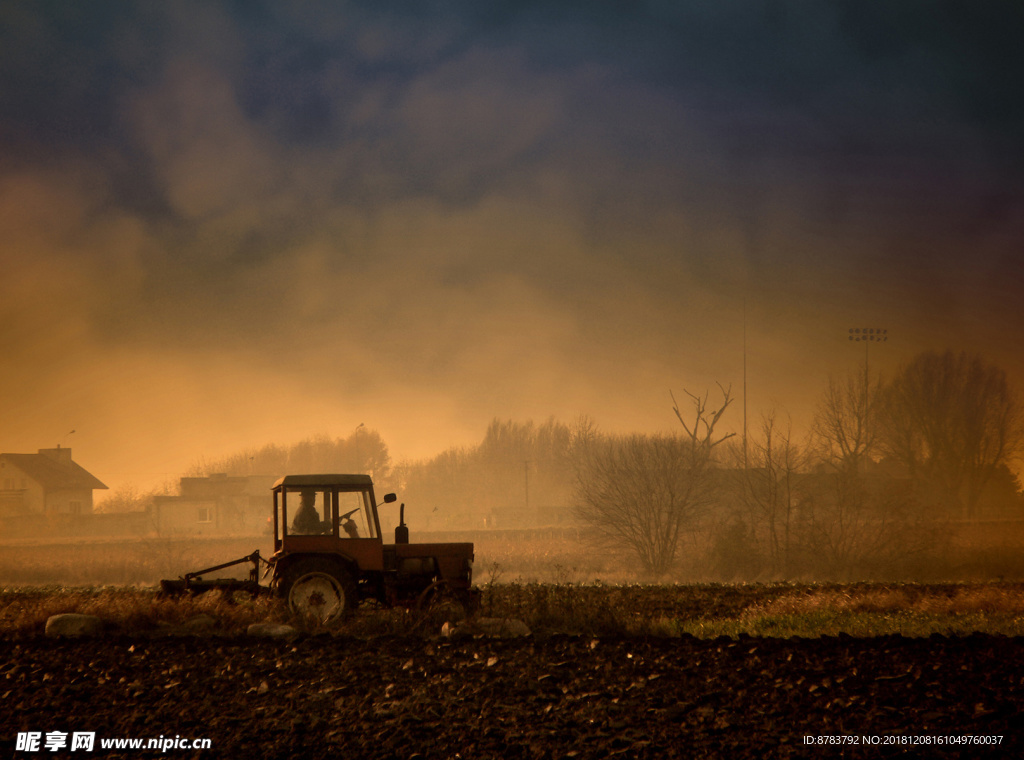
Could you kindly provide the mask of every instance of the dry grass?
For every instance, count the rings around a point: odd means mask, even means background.
[[[744,634],[758,636],[787,637],[809,637],[844,634],[861,637],[895,634],[909,636],[986,634],[1024,636],[1024,590],[1018,585],[982,585],[956,586],[900,586],[876,589],[834,590],[816,590],[788,595],[749,607],[735,620],[707,620],[690,621],[677,627],[678,632],[704,636]]]
[[[496,575],[504,582],[534,583],[589,582],[618,583],[638,581],[639,575],[628,559],[622,556],[594,550],[586,530],[554,528],[549,530],[525,530],[454,532],[412,535],[412,541],[468,541],[474,543],[475,561],[475,578],[478,583],[487,583]]]
[[[732,587],[746,589],[753,602],[737,601],[734,607],[725,610],[713,604],[713,594],[701,590],[729,588],[725,586],[668,586],[568,584],[512,584],[495,584],[485,590],[484,611],[488,614],[521,618],[537,629],[575,633],[667,636],[692,635],[704,638],[723,636],[813,637],[842,634],[865,637],[895,634],[908,636],[965,635],[976,632],[1024,637],[1024,587],[1020,584],[922,585],[871,586],[864,584],[826,588],[802,585],[770,585],[762,587]],[[691,597],[691,604],[679,604],[679,597]]]
[[[211,566],[252,553],[257,548],[267,557],[272,551],[268,538],[244,539],[152,539],[81,543],[25,544],[4,546],[0,555],[0,586],[60,585],[65,586],[114,585],[157,585],[161,579],[178,577],[187,572]],[[234,573],[238,577],[245,577],[244,569]]]
[[[976,614],[1024,615],[1024,595],[1018,586],[988,585],[971,585],[960,587],[899,586],[864,590],[813,590],[807,593],[784,596],[749,609],[744,614],[749,616],[792,615],[813,614],[824,609],[836,612],[884,615],[892,614],[953,615]]]
[[[106,585],[156,585],[161,579],[178,577],[184,573],[250,554],[256,548],[268,557],[272,550],[269,536],[238,539],[151,539],[98,542],[5,545],[0,552],[0,586],[58,585],[71,586]],[[543,530],[486,531],[431,533],[413,531],[414,542],[465,541],[475,543],[476,583],[488,583],[496,576],[505,583],[602,583],[606,584],[683,582],[687,583],[742,580],[715,575],[708,557],[708,547],[690,542],[681,553],[677,569],[664,578],[645,577],[630,556],[596,548],[586,530],[556,528]],[[922,565],[910,578],[881,576],[875,580],[941,582],[956,580],[982,581],[1024,578],[1024,552],[1010,547],[990,545],[947,552],[941,562]],[[829,580],[809,574],[798,579],[804,581]],[[770,580],[759,576],[748,580]]]
[[[5,546],[0,554],[0,586],[60,585],[65,586],[110,585],[157,585],[161,579],[178,577],[182,574],[249,554],[257,548],[268,558],[273,551],[267,538],[246,539],[153,539],[112,542],[17,545]],[[618,558],[592,552],[573,532],[516,531],[504,533],[428,534],[413,538],[420,541],[472,541],[475,545],[477,575],[485,582],[495,571],[508,581],[533,582],[559,582],[568,579],[601,580],[607,583],[637,580],[636,575]],[[220,575],[245,576],[244,569],[232,573],[228,570]]]
[[[1024,636],[1024,585],[979,583],[932,586],[881,584],[765,586],[765,593],[733,611],[702,611],[701,605],[679,606],[680,588],[646,581],[627,560],[591,549],[583,532],[563,530],[416,535],[418,541],[473,541],[476,547],[475,582],[484,589],[484,615],[523,619],[533,630],[616,635],[719,635],[812,636],[844,633],[860,636],[900,633],[913,636],[939,633],[958,635],[976,631]],[[216,620],[215,633],[238,634],[252,621],[292,622],[282,604],[270,598],[228,600],[218,593],[177,600],[161,600],[153,592],[160,580],[248,554],[257,548],[269,556],[268,538],[206,540],[149,540],[100,543],[5,546],[0,554],[0,636],[40,634],[48,616],[62,612],[80,612],[102,616],[114,633],[166,630],[207,614]],[[420,633],[424,625],[404,610],[361,613],[341,627],[350,635]],[[248,564],[222,574],[244,578]]]
[[[263,621],[281,622],[287,618],[287,610],[274,599],[262,597],[254,599],[237,594],[231,599],[218,592],[193,597],[185,596],[177,599],[161,598],[152,590],[106,587],[93,589],[47,589],[5,590],[0,593],[0,632],[9,635],[20,636],[40,633],[51,615],[70,613],[95,615],[102,618],[108,633],[135,633],[141,631],[168,631],[187,624],[203,616],[209,616],[215,623],[212,630],[233,633],[239,632],[251,623]]]
[[[1024,587],[1018,585],[851,587],[768,586],[743,592],[745,601],[728,608],[710,606],[713,595],[726,587],[704,587],[576,584],[492,583],[484,588],[482,615],[523,619],[535,632],[622,636],[734,636],[809,637],[844,634],[863,637],[893,634],[917,636],[981,633],[1024,636]],[[40,635],[49,616],[66,612],[93,614],[103,619],[110,634],[183,633],[198,622],[203,633],[239,636],[253,622],[282,622],[317,633],[292,617],[282,601],[264,596],[252,599],[242,593],[228,597],[219,592],[174,599],[161,598],[151,590],[107,587],[91,589],[20,589],[0,591],[0,636],[17,637]],[[367,605],[346,621],[330,628],[330,632],[352,636],[435,634],[440,623],[405,610],[380,610]]]

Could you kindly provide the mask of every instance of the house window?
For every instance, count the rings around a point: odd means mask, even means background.
[[[209,507],[198,507],[198,523],[212,523],[212,509]]]
[[[73,515],[77,515],[81,514],[81,501],[69,501],[69,513]]]
[[[5,478],[4,483],[4,490],[13,490],[14,486],[13,483],[14,483],[13,479],[9,478]]]

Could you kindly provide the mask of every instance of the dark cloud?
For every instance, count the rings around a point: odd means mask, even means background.
[[[0,288],[7,395],[4,450],[32,450],[71,429],[97,431],[90,444],[119,469],[171,469],[185,456],[359,424],[380,427],[398,453],[424,454],[477,434],[489,417],[591,414],[618,427],[669,427],[667,389],[740,381],[744,301],[747,305],[751,406],[785,405],[800,416],[826,375],[859,360],[844,342],[846,328],[874,319],[902,337],[878,359],[882,369],[926,347],[980,347],[1019,372],[1019,252],[1024,233],[1023,99],[1019,9],[1012,5],[737,2],[712,3],[325,3],[0,3],[0,217],[5,275]],[[134,465],[118,446],[127,436],[139,458],[162,465]]]

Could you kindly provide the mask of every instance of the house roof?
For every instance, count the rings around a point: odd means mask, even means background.
[[[18,467],[28,476],[47,489],[107,489],[107,486],[75,462],[71,461],[60,461],[42,454],[6,454],[0,454],[0,461],[7,461]]]

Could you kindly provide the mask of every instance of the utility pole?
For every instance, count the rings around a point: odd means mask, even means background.
[[[888,337],[886,328],[849,328],[849,340],[853,342],[864,342],[865,346],[864,372],[865,374],[865,388],[868,388],[869,374],[869,347],[871,342],[886,342]]]
[[[352,471],[359,472],[365,472],[365,463],[362,459],[362,453],[359,435],[359,431],[364,428],[364,423],[360,422],[353,430],[350,434],[349,439],[354,442],[355,465]]]
[[[529,468],[530,460],[525,460],[524,463],[525,489],[525,509],[528,514],[529,511]]]
[[[849,328],[849,341],[854,342],[864,342],[865,349],[864,366],[864,384],[862,404],[862,423],[865,427],[864,433],[867,434],[866,426],[870,424],[869,415],[869,399],[870,385],[869,362],[869,346],[873,343],[887,342],[887,328]]]
[[[743,457],[743,465],[745,471],[748,466],[747,423],[747,334],[746,329],[747,325],[746,314],[746,298],[744,298],[743,305],[743,376],[742,380],[743,404],[743,433],[742,437]]]

